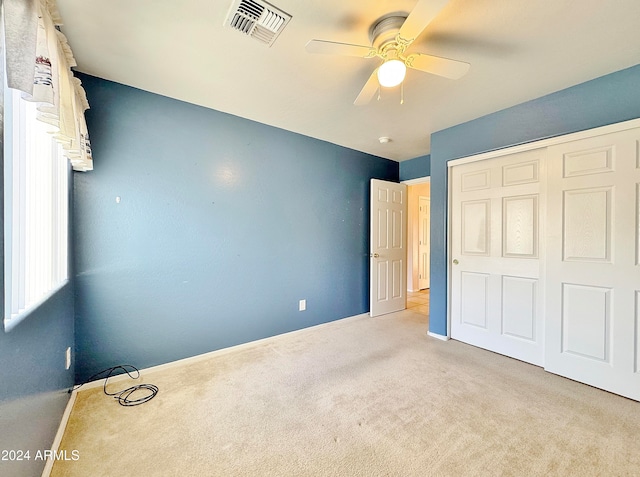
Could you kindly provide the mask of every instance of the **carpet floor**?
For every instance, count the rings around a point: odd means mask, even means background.
[[[536,367],[455,341],[443,342],[426,336],[428,317],[411,309],[375,318],[353,317],[222,352],[171,367],[145,372],[140,380],[158,385],[159,395],[144,405],[126,408],[102,393],[102,388],[80,390],[59,449],[78,452],[79,460],[55,462],[52,476],[386,476],[640,476],[640,403],[556,376]],[[113,383],[113,388],[130,386],[129,382]]]

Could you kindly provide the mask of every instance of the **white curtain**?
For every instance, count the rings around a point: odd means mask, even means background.
[[[83,171],[92,170],[92,158],[84,112],[89,107],[84,90],[79,79],[74,77],[71,69],[76,63],[66,38],[58,28],[62,23],[55,0],[0,0],[3,4],[4,34],[2,39],[5,56],[5,71],[8,87],[22,91],[23,99],[37,103],[38,119],[48,124],[50,131],[61,145],[74,170]]]

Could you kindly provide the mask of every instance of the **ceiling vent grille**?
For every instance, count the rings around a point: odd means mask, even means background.
[[[261,0],[234,0],[228,13],[225,25],[230,27],[265,44],[271,46],[292,17],[284,12]]]

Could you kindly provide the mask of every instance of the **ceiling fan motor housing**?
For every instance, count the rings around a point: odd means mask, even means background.
[[[369,32],[369,36],[372,46],[378,50],[382,49],[386,46],[396,41],[396,37],[408,15],[406,14],[395,13],[393,14],[385,15],[372,26]]]

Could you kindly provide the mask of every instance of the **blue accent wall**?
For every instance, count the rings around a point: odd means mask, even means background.
[[[431,175],[431,160],[430,155],[423,156],[400,162],[399,167],[400,181],[426,177]]]
[[[640,65],[607,75],[516,106],[434,133],[431,140],[431,257],[430,332],[442,335],[447,335],[447,266],[447,236],[446,232],[447,194],[447,162],[462,157],[624,121],[640,117]]]
[[[94,159],[94,172],[75,174],[75,228],[77,381],[107,367],[124,363],[147,367],[366,312],[369,308],[369,190],[371,178],[399,181],[398,163],[208,109],[81,74],[91,107],[87,114]],[[307,299],[307,311],[298,312],[298,300]]]

